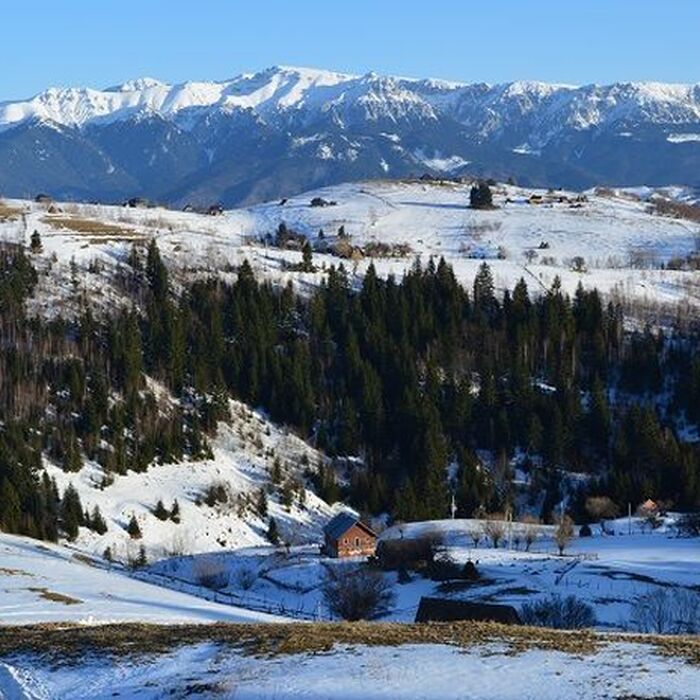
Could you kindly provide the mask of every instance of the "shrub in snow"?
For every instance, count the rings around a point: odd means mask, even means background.
[[[327,573],[322,585],[322,591],[325,602],[332,614],[345,620],[354,621],[362,619],[371,619],[386,611],[393,602],[395,596],[391,586],[381,573],[356,565],[344,565],[330,568]]]
[[[521,620],[527,625],[560,629],[578,629],[591,627],[596,624],[596,618],[592,606],[572,595],[564,597],[555,594],[547,598],[524,604],[521,610]]]
[[[210,556],[201,556],[194,559],[193,566],[193,572],[195,581],[201,586],[213,590],[219,590],[227,586],[229,582],[229,573],[224,565],[222,561]]]
[[[427,533],[419,537],[408,539],[394,539],[380,540],[377,546],[376,555],[381,567],[386,570],[397,570],[401,567],[414,570],[429,568],[443,544],[439,533]]]
[[[465,564],[462,570],[462,578],[466,580],[472,581],[476,581],[480,578],[480,574],[475,564],[469,559]]]
[[[591,537],[592,535],[592,531],[590,525],[586,524],[583,524],[579,530],[579,536],[582,537]]]
[[[582,273],[586,271],[586,264],[585,259],[581,256],[575,256],[571,261],[571,267],[572,271]]]
[[[242,567],[235,572],[235,582],[237,586],[243,590],[250,590],[253,586],[257,578],[257,574],[254,569],[247,567]]]
[[[680,517],[676,523],[676,530],[679,536],[688,537],[696,537],[700,536],[700,513],[689,513]]]
[[[697,634],[700,630],[700,596],[696,592],[681,588],[660,588],[637,598],[632,607],[631,621],[634,628],[639,631],[662,634]]]
[[[218,481],[213,483],[205,490],[203,499],[207,506],[212,507],[218,504],[225,504],[230,502],[232,498],[232,495],[228,484],[222,481]]]
[[[447,552],[440,552],[433,560],[428,567],[427,572],[430,578],[435,581],[443,581],[462,578],[463,567],[454,562]]]
[[[408,571],[404,566],[400,566],[397,573],[397,580],[399,584],[405,584],[410,583],[411,577]]]

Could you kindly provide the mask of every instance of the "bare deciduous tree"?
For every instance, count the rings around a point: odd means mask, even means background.
[[[215,590],[221,589],[228,585],[229,579],[229,573],[221,560],[214,556],[203,555],[195,558],[193,565],[193,575],[196,582],[203,587]]]
[[[498,548],[505,535],[506,529],[506,523],[504,514],[500,513],[493,513],[488,515],[487,515],[483,525],[483,531],[485,536],[491,543],[494,548]]]
[[[587,513],[594,521],[599,522],[604,526],[604,521],[608,519],[615,519],[619,514],[619,508],[608,496],[598,496],[596,497],[590,497],[586,499],[585,508]]]
[[[564,554],[566,548],[574,537],[574,522],[568,515],[564,514],[557,521],[554,536],[560,555]]]
[[[374,571],[361,566],[337,566],[329,569],[322,586],[323,597],[330,611],[336,616],[346,620],[354,621],[362,619],[371,619],[387,609],[392,603],[394,599],[394,593],[390,584],[380,572]]]
[[[536,540],[540,537],[541,531],[541,525],[539,519],[533,516],[526,515],[521,518],[521,522],[523,526],[523,540],[525,544],[525,550],[529,551]]]
[[[562,597],[556,594],[544,599],[523,605],[521,612],[521,618],[524,624],[528,625],[561,629],[579,629],[593,627],[596,623],[596,618],[592,607],[587,603],[573,596]]]
[[[681,588],[659,588],[637,598],[632,607],[631,620],[635,629],[641,632],[648,632],[660,634],[697,634],[700,630],[700,596],[696,592]]]

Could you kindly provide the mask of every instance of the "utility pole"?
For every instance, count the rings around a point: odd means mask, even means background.
[[[457,508],[455,498],[454,492],[452,492],[451,501],[451,519],[454,521]]]
[[[632,533],[632,509],[631,502],[628,502],[628,534],[631,535]]]

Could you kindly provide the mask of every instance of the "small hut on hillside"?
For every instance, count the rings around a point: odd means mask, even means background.
[[[514,607],[505,605],[426,597],[422,597],[415,618],[415,622],[442,622],[465,621],[489,621],[507,624],[521,624],[520,616]]]
[[[370,556],[375,553],[377,538],[376,534],[354,514],[345,511],[338,514],[330,520],[324,529],[324,553],[328,556],[339,558],[355,556]]]

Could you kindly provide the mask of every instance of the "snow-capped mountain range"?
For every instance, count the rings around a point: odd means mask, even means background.
[[[0,193],[22,197],[44,189],[59,197],[106,200],[138,195],[172,203],[221,201],[229,205],[288,195],[316,186],[369,177],[400,177],[424,172],[512,177],[524,184],[581,188],[597,184],[698,184],[700,160],[700,85],[629,83],[579,87],[532,82],[487,85],[379,76],[373,73],[357,76],[306,68],[277,67],[219,82],[189,82],[171,85],[146,77],[103,90],[83,88],[52,88],[28,100],[0,103]]]

